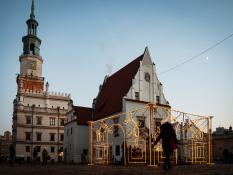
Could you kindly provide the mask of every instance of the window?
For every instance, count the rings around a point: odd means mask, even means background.
[[[37,150],[37,152],[41,152],[41,146],[36,146]]]
[[[31,140],[31,133],[30,132],[26,132],[25,134],[26,140]]]
[[[36,135],[37,141],[41,141],[41,139],[42,133],[36,133]]]
[[[145,120],[141,119],[138,119],[139,127],[140,128],[144,128],[145,126]]]
[[[26,116],[26,124],[31,124],[31,116]]]
[[[135,99],[138,100],[139,100],[139,92],[135,92]]]
[[[30,152],[30,146],[26,146],[26,148],[25,146],[26,152]]]
[[[156,103],[159,104],[160,104],[160,96],[156,96]]]
[[[120,155],[120,145],[116,145],[115,150],[115,155],[118,156]]]
[[[145,128],[145,116],[137,116],[137,119],[139,128]]]
[[[55,134],[54,133],[50,133],[50,141],[55,141]]]
[[[113,133],[114,137],[118,137],[119,135],[119,126],[118,125],[114,125],[114,129]]]
[[[64,141],[64,134],[60,134],[60,141]]]
[[[50,152],[53,153],[55,152],[55,148],[54,147],[50,147]]]
[[[147,82],[150,82],[150,74],[147,72],[146,71],[144,78]]]
[[[64,126],[65,120],[64,119],[60,119],[60,126]]]
[[[37,125],[42,125],[42,117],[37,117]]]
[[[50,126],[54,126],[55,124],[55,118],[50,118]]]
[[[71,130],[70,129],[71,132],[71,136],[72,134],[72,127]]]
[[[113,133],[114,137],[118,137],[119,135],[119,126],[118,125],[114,125],[113,129]],[[113,118],[113,123],[115,124],[119,123],[119,117],[115,117],[117,118]]]

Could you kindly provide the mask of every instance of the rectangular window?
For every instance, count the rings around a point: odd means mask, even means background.
[[[37,152],[41,152],[41,146],[37,146],[36,149],[37,147]]]
[[[50,147],[50,152],[53,153],[55,152],[55,148],[54,147]]]
[[[31,133],[30,132],[26,132],[25,135],[26,140],[31,140]]]
[[[71,136],[72,134],[72,127],[71,129]]]
[[[50,126],[54,126],[55,124],[55,118],[50,118]]]
[[[64,119],[60,119],[60,126],[64,126],[65,122],[65,120]]]
[[[50,133],[50,141],[55,141],[55,134],[54,133]]]
[[[141,119],[138,119],[139,127],[140,128],[144,128],[145,126],[145,120]]]
[[[41,139],[42,133],[36,133],[36,135],[37,141],[41,141]]]
[[[60,134],[60,141],[64,141],[64,134]]]
[[[120,155],[120,145],[116,145],[115,148],[115,155],[118,156]]]
[[[137,122],[140,129],[141,129],[145,128],[146,123],[145,122],[145,116],[137,116]]]
[[[37,117],[37,125],[42,125],[42,117]]]
[[[135,92],[135,99],[138,100],[139,100],[139,92]]]
[[[26,116],[26,124],[31,124],[31,116]]]
[[[30,146],[26,146],[26,148],[25,146],[26,152],[30,152]]]
[[[156,96],[156,103],[159,104],[160,104],[160,96]]]

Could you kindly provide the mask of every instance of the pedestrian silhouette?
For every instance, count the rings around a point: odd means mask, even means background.
[[[37,147],[34,147],[33,154],[34,163],[35,162],[37,162],[37,158],[38,154]]]
[[[42,152],[42,157],[43,161],[42,165],[47,165],[47,161],[49,156],[47,150],[44,148]]]
[[[170,158],[175,148],[176,150],[177,146],[177,140],[175,131],[172,126],[168,121],[160,126],[160,133],[156,140],[155,141],[153,145],[156,145],[158,143],[161,138],[162,140],[162,146],[165,157],[164,166],[162,167],[166,170],[171,169],[171,167]]]

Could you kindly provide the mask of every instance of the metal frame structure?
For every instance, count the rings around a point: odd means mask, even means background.
[[[152,145],[152,141],[159,135],[161,122],[169,121],[174,127],[179,142],[178,149],[174,152],[171,160],[174,164],[181,163],[201,164],[206,163],[212,163],[212,140],[211,135],[212,121],[212,117],[208,116],[202,116],[183,112],[171,109],[171,108],[161,106],[151,103],[150,103],[141,108],[130,111],[113,115],[94,121],[89,121],[89,161],[90,165],[95,164],[110,164],[118,162],[125,165],[128,164],[144,164],[150,166],[154,166],[163,162],[164,158],[161,144],[160,142],[155,146]],[[118,143],[118,155],[122,159],[117,161],[113,153],[113,146],[116,146]],[[115,133],[116,127],[120,134],[116,136]],[[122,152],[119,153],[119,148]]]

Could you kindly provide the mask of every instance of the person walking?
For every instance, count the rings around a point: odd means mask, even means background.
[[[177,149],[177,140],[175,131],[172,126],[171,123],[167,122],[160,126],[160,133],[156,140],[155,140],[153,145],[156,145],[162,138],[162,145],[163,151],[165,155],[165,159],[164,164],[163,166],[164,170],[172,169],[171,168],[170,158],[174,150]]]
[[[49,156],[47,151],[45,147],[42,152],[42,158],[43,160],[42,165],[47,165],[47,161]]]
[[[34,147],[33,153],[33,157],[35,164],[37,162],[37,158],[38,154],[37,147]]]

